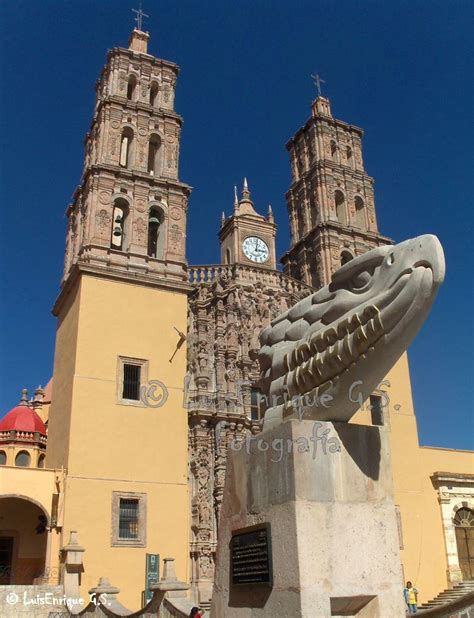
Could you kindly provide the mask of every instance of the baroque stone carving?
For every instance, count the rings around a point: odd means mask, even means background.
[[[255,272],[251,269],[239,272],[238,268],[220,265],[217,276],[206,276],[202,283],[197,277],[195,288],[190,295],[188,341],[188,368],[189,384],[186,401],[190,417],[190,469],[195,482],[191,484],[193,494],[191,503],[192,527],[191,555],[193,562],[193,584],[214,577],[214,563],[217,540],[217,525],[223,497],[228,444],[233,440],[242,441],[247,433],[256,433],[260,422],[251,420],[251,386],[258,384],[261,369],[257,357],[259,345],[258,333],[275,316],[287,309],[304,295],[310,294],[310,288],[279,275],[280,279],[275,281],[275,272],[260,273],[261,282],[252,282]],[[205,421],[205,431],[197,420]]]
[[[99,237],[104,238],[108,237],[109,233],[110,233],[110,229],[112,218],[111,214],[106,209],[102,209],[96,213],[96,222],[97,230]]]
[[[99,194],[98,199],[100,203],[106,205],[110,204],[111,199],[111,195],[109,192],[105,191],[100,191]]]
[[[138,198],[134,203],[135,207],[138,212],[142,213],[146,211],[147,207],[146,201],[144,199]]]
[[[170,216],[173,220],[178,221],[181,219],[181,210],[177,207],[173,207],[170,212]]]
[[[147,233],[147,226],[145,222],[142,218],[138,218],[133,224],[133,232],[134,238],[139,244],[143,244],[144,240],[146,239]]]

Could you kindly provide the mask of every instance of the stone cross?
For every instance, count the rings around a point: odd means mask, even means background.
[[[132,8],[132,12],[136,13],[135,21],[137,22],[137,26],[138,30],[142,31],[142,21],[143,17],[148,18],[149,18],[149,15],[145,14],[142,10],[141,3],[139,5],[139,10],[133,9]]]

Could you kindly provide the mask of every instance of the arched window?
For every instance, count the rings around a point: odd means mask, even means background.
[[[137,82],[135,75],[131,74],[129,77],[127,88],[127,99],[132,101],[135,100],[135,93]]]
[[[341,191],[337,190],[334,197],[335,200],[336,214],[338,221],[343,225],[347,225],[346,207],[344,194]]]
[[[352,149],[348,146],[346,150],[346,155],[347,165],[352,166]]]
[[[230,248],[227,248],[225,256],[225,262],[226,264],[230,264],[231,262],[231,253]]]
[[[44,454],[40,454],[38,458],[38,465],[37,463],[38,468],[44,468],[45,463],[45,456]]]
[[[121,141],[120,156],[120,166],[124,168],[131,169],[133,162],[133,153],[134,137],[133,130],[129,127],[125,127],[122,133]]]
[[[358,228],[364,229],[366,228],[365,215],[364,207],[364,203],[361,197],[357,196],[355,198],[355,204],[356,224]]]
[[[353,259],[353,258],[352,254],[348,251],[347,250],[343,250],[341,254],[341,259],[340,257],[341,262],[341,266],[342,266],[348,262]]]
[[[331,157],[334,162],[337,162],[337,145],[335,141],[333,140],[331,140],[330,147],[331,153]]]
[[[454,522],[455,526],[466,527],[474,527],[474,511],[467,507],[462,507],[456,511],[454,518]]]
[[[154,205],[149,211],[148,228],[148,246],[147,253],[150,257],[159,258],[163,257],[164,239],[163,226],[164,218],[163,211]]]
[[[5,451],[0,451],[0,465],[6,465],[7,457]]]
[[[157,106],[158,91],[159,91],[158,85],[155,81],[151,84],[150,91],[150,95],[149,102],[153,107]]]
[[[456,511],[453,521],[455,528],[456,541],[459,564],[464,581],[474,579],[474,511],[466,505]]]
[[[124,199],[119,198],[114,201],[112,229],[111,247],[118,250],[126,250],[126,243],[128,235],[128,219],[129,209],[127,201]]]
[[[29,453],[26,451],[21,451],[16,455],[15,460],[15,466],[22,467],[26,467],[30,466],[31,461],[31,457]]]
[[[161,175],[161,140],[159,136],[153,133],[150,138],[149,144],[148,155],[148,171],[150,175],[159,176]]]

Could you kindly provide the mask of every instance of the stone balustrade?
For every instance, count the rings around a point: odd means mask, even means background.
[[[246,282],[250,284],[259,283],[267,285],[274,286],[292,293],[304,291],[314,291],[311,287],[286,275],[282,272],[259,267],[240,264],[225,265],[223,264],[210,264],[206,265],[195,265],[188,267],[188,279],[190,284],[197,285],[203,283],[212,283],[218,278],[223,275],[240,282]]]
[[[47,441],[46,436],[43,436],[37,432],[15,431],[4,431],[0,433],[0,443],[5,442],[13,442],[11,441],[20,442],[38,442],[46,445]]]

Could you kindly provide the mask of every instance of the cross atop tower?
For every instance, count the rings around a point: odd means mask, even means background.
[[[138,10],[134,9],[130,9],[132,10],[132,12],[136,13],[136,17],[134,18],[137,23],[137,29],[141,31],[142,31],[142,23],[143,17],[148,18],[150,17],[142,11],[142,7],[140,2],[139,4],[139,8]]]
[[[313,75],[312,73],[311,77],[316,87],[318,92],[318,96],[322,96],[321,85],[322,84],[326,83],[325,80],[322,80],[319,75],[320,74]]]

